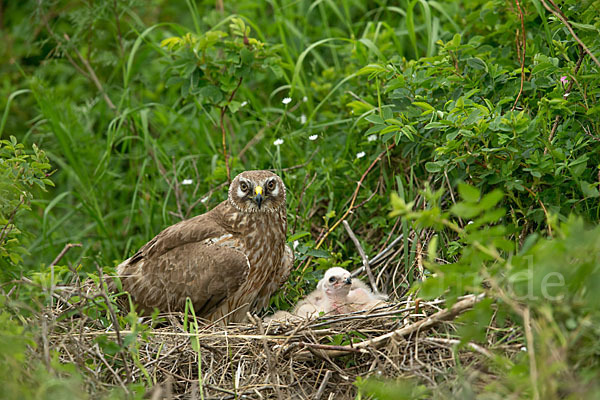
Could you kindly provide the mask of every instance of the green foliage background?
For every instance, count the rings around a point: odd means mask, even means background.
[[[0,48],[0,140],[0,261],[3,293],[0,334],[0,376],[12,385],[0,385],[0,398],[51,397],[58,393],[83,393],[74,366],[35,364],[39,329],[30,317],[48,300],[49,264],[67,243],[82,243],[61,259],[56,279],[67,281],[75,269],[83,275],[95,273],[97,263],[107,271],[168,225],[211,208],[226,197],[227,170],[222,144],[224,130],[232,176],[246,169],[274,168],[288,185],[290,241],[297,241],[298,267],[287,286],[273,299],[274,307],[287,308],[318,280],[323,269],[335,264],[349,267],[359,260],[344,231],[335,225],[352,205],[358,205],[347,218],[369,254],[375,254],[391,235],[404,234],[403,282],[384,281],[401,296],[423,275],[415,269],[418,238],[436,236],[422,245],[427,257],[424,283],[412,286],[423,297],[456,297],[466,292],[486,292],[488,300],[467,317],[463,340],[480,340],[494,310],[515,325],[533,327],[521,358],[510,360],[500,355],[490,366],[499,380],[477,390],[461,380],[447,390],[450,397],[478,391],[488,397],[591,398],[598,395],[600,321],[597,304],[599,235],[600,73],[596,58],[600,56],[599,1],[549,1],[327,1],[208,2],[210,1],[0,1],[3,44]],[[423,393],[420,386],[377,391],[371,382],[359,387],[382,398]],[[548,299],[541,282],[555,272],[565,280]],[[23,276],[34,279],[42,289],[21,286]],[[358,180],[362,182],[355,202],[351,202]]]

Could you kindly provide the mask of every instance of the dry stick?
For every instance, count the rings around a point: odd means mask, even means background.
[[[123,362],[127,377],[127,383],[133,382],[131,371],[128,364],[127,360],[124,354],[123,347],[123,342],[121,336],[119,324],[116,314],[109,298],[104,287],[103,277],[102,270],[97,264],[96,266],[98,271],[100,295],[105,301],[111,317],[115,331],[118,344],[119,344],[121,357]]]
[[[226,167],[227,175],[228,182],[231,183],[231,175],[228,157],[226,141],[226,133],[224,123],[224,118],[226,110],[229,109],[227,105],[220,107],[220,125],[222,136],[222,142],[224,158],[225,163]],[[228,105],[232,101],[243,80],[243,77],[240,77],[237,85],[231,94],[228,100]]]
[[[596,57],[593,54],[575,33],[572,28],[566,17],[559,8],[553,0],[549,0],[552,5],[553,5],[554,9],[551,9],[548,5],[545,0],[541,0],[541,2],[546,9],[560,19],[561,21],[567,28],[573,37],[584,50],[596,64],[600,68],[600,63]]]
[[[521,23],[521,29],[522,37],[521,41],[522,49],[520,52],[521,76],[520,87],[517,97],[511,109],[511,111],[515,109],[518,102],[522,94],[523,90],[525,75],[525,64],[526,42],[526,35],[524,25],[524,21],[523,12],[520,5],[519,0],[515,0],[519,14],[520,19]],[[519,43],[516,44],[519,46]],[[518,40],[518,33],[517,38]]]
[[[493,360],[494,355],[487,349],[479,345],[472,342],[467,342],[466,345],[473,350]],[[457,345],[461,343],[461,341],[456,339],[439,338],[429,337],[423,339],[426,341],[432,343],[442,343],[450,345]]]
[[[551,144],[552,141],[557,129],[561,119],[561,115],[560,114],[555,117],[555,120],[553,126],[548,138],[548,142]],[[574,70],[573,75],[577,74],[582,64],[585,54],[583,47],[580,46],[580,54]],[[563,97],[568,96],[572,89],[574,83],[574,79],[571,79]],[[544,150],[544,155],[548,154],[549,148],[547,145]]]
[[[367,273],[372,290],[378,293],[378,291],[374,277],[372,271],[370,267],[368,258],[366,254],[359,241],[350,227],[348,222],[345,219],[342,223],[350,238],[357,248],[358,251],[362,260],[363,266]]]
[[[347,210],[342,216],[325,234],[321,239],[315,248],[318,249],[322,245],[324,241],[330,233],[334,231],[341,222],[353,211],[355,202],[359,191],[361,187],[363,182],[368,174],[373,168],[383,157],[389,151],[396,145],[392,144],[379,154],[365,171],[358,182],[357,181],[357,186],[353,194],[351,202]]]
[[[327,370],[325,375],[317,392],[315,396],[315,400],[320,400],[325,390],[329,380],[330,379],[332,375],[332,371],[331,370]]]
[[[314,349],[325,350],[336,350],[348,352],[356,352],[363,353],[367,351],[365,350],[361,350],[341,345],[328,345],[316,343],[313,343],[303,342],[298,343],[302,346]]]
[[[275,376],[274,382],[272,382],[276,390],[277,396],[279,400],[281,400],[284,398],[281,392],[280,387],[279,376],[276,371],[275,365],[272,358],[272,354],[269,347],[266,337],[263,340],[263,345],[267,360],[269,372],[270,374]],[[264,331],[262,324],[261,318],[253,318],[258,328],[260,335],[265,336]],[[273,378],[271,375],[271,380]]]
[[[371,346],[378,348],[384,345],[392,338],[400,338],[418,332],[422,332],[427,330],[446,320],[452,319],[461,313],[471,308],[485,297],[485,294],[470,296],[454,304],[451,308],[440,311],[432,315],[427,318],[380,336],[351,346],[341,346],[341,349],[326,351],[326,354],[330,357],[336,357],[348,354],[352,352],[361,351],[367,351],[364,349]],[[310,358],[311,352],[303,351],[297,354],[299,360]]]
[[[53,308],[53,303],[54,281],[54,267],[64,256],[68,251],[70,249],[74,247],[82,247],[82,243],[67,243],[61,251],[51,263],[50,266],[51,271],[50,292],[51,297],[50,298],[50,307]]]
[[[335,222],[333,226],[326,231],[324,235],[320,239],[315,247],[316,250],[321,246],[330,233],[334,231],[341,222],[345,220],[348,215],[355,209],[354,205],[359,191],[361,187],[363,182],[368,174],[373,168],[383,157],[390,150],[395,147],[395,144],[391,144],[375,158],[368,168],[365,171],[358,182],[357,181],[357,186],[353,194],[349,207],[339,220]],[[307,259],[305,264],[302,269],[303,272],[308,266],[312,260],[312,256]]]
[[[385,248],[379,253],[370,260],[370,265],[374,265],[380,262],[380,260],[384,259],[390,251],[394,248],[397,243],[403,239],[403,234],[400,234],[392,243]],[[351,277],[355,277],[364,271],[364,267],[361,267],[352,272]]]
[[[100,350],[99,346],[96,342],[93,353],[90,349],[85,349],[85,351],[93,355],[94,355],[98,356],[103,363],[112,374],[127,394],[129,394],[130,393],[125,384],[117,373],[110,365],[106,360],[101,351]]]

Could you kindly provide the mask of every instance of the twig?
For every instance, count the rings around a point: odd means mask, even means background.
[[[383,157],[388,152],[395,146],[395,144],[391,144],[375,158],[368,168],[365,171],[358,182],[357,181],[357,186],[353,194],[351,202],[347,210],[337,222],[328,230],[315,247],[317,249],[322,245],[324,241],[330,233],[334,231],[341,222],[353,211],[355,202],[359,191],[365,179],[368,174],[373,168]]]
[[[331,370],[327,370],[325,375],[323,379],[315,396],[315,400],[320,400],[325,390],[329,380],[330,379],[332,375],[332,371]]]
[[[389,151],[395,146],[395,144],[391,144],[375,158],[368,168],[365,171],[358,182],[357,181],[357,186],[352,196],[350,204],[348,208],[344,214],[334,223],[332,227],[327,230],[323,235],[319,237],[317,245],[314,247],[318,250],[330,233],[334,231],[341,222],[345,220],[348,215],[355,209],[354,205],[359,191],[361,187],[364,180],[368,174],[373,168],[383,157]],[[303,271],[306,269],[312,260],[312,256],[307,258],[307,259],[304,265],[301,269]]]
[[[392,241],[392,243],[385,248],[379,253],[370,260],[370,266],[374,265],[378,263],[387,256],[387,255],[395,246],[399,241],[403,239],[403,234],[400,234],[397,238]],[[354,277],[358,275],[364,271],[364,267],[360,267],[352,272],[351,276]]]
[[[266,338],[263,338],[263,345],[265,353],[267,358],[269,373],[275,376],[276,379],[270,378],[274,380],[272,383],[275,387],[278,399],[281,400],[284,398],[281,392],[280,387],[279,376],[276,370],[274,361],[272,357],[272,354],[267,341]],[[263,327],[262,322],[260,318],[253,318],[256,323],[258,330],[260,335],[265,336]]]
[[[471,342],[467,342],[466,345],[473,350],[480,353],[488,358],[493,359],[494,355],[487,349],[475,343]],[[442,343],[452,345],[457,345],[461,343],[461,341],[456,339],[452,339],[432,337],[428,337],[423,340],[433,343]]]
[[[583,49],[590,57],[594,61],[598,67],[600,67],[600,63],[596,57],[591,52],[587,47],[583,41],[576,35],[566,17],[559,8],[553,0],[549,0],[552,5],[553,5],[554,9],[551,9],[548,5],[545,0],[541,0],[542,5],[550,12],[560,19],[561,21],[567,28],[573,37]]]
[[[67,243],[61,251],[52,262],[50,265],[51,268],[55,266],[64,256],[68,251],[69,250],[74,247],[82,247],[82,243]]]
[[[363,349],[357,349],[346,346],[338,345],[327,345],[315,343],[302,342],[298,343],[302,346],[308,347],[313,349],[333,351],[345,351],[362,353],[366,353],[367,351]]]
[[[51,263],[50,266],[51,271],[50,290],[50,307],[53,307],[53,296],[52,296],[54,289],[54,280],[55,272],[54,268],[56,264],[60,261],[69,250],[74,247],[82,247],[82,243],[67,243],[61,251]]]
[[[350,227],[348,222],[345,219],[342,223],[350,238],[357,248],[358,251],[362,260],[363,266],[367,273],[371,287],[377,294],[378,291],[374,277],[370,267],[368,258],[366,254],[359,241]]]
[[[424,319],[418,321],[414,323],[375,338],[361,342],[352,346],[340,346],[340,349],[332,350],[325,352],[330,357],[336,357],[348,354],[352,352],[356,352],[357,349],[361,350],[372,346],[378,348],[386,344],[391,339],[404,337],[417,332],[422,332],[427,330],[446,320],[452,319],[461,313],[471,308],[485,297],[484,294],[470,296],[454,304],[451,308],[440,311]],[[303,351],[298,354],[299,359],[305,359],[310,356],[310,352]]]

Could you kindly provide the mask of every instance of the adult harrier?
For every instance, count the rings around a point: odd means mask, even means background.
[[[246,312],[266,307],[270,297],[288,278],[293,262],[293,253],[286,243],[286,193],[284,184],[280,177],[268,171],[244,171],[235,178],[230,185],[227,199],[208,212],[168,227],[151,240],[130,258],[118,265],[117,270],[124,290],[130,294],[134,302],[144,310],[181,311],[185,308],[186,298],[190,298],[197,316],[214,321],[222,318],[226,322],[238,322],[246,319]]]

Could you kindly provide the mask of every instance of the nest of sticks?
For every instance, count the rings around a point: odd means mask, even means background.
[[[249,323],[224,326],[202,322],[181,314],[165,314],[140,320],[132,314],[128,317],[115,307],[113,299],[96,285],[75,285],[56,289],[52,294],[54,303],[40,315],[44,333],[40,339],[44,356],[49,357],[50,349],[57,351],[61,361],[77,365],[85,379],[89,391],[95,393],[117,387],[129,392],[128,383],[139,382],[153,388],[148,397],[154,399],[233,399],[242,398],[305,399],[355,398],[357,392],[356,377],[402,378],[411,376],[430,386],[435,386],[453,377],[452,371],[457,362],[480,370],[486,358],[492,358],[492,351],[500,351],[504,354],[519,351],[518,331],[510,333],[516,340],[498,340],[499,335],[490,334],[486,346],[469,343],[458,350],[453,319],[481,300],[483,296],[466,296],[447,308],[443,299],[427,302],[406,299],[367,312],[321,317],[316,320],[290,323],[265,320],[249,315]],[[128,322],[127,329],[118,329],[114,322],[124,317]]]

